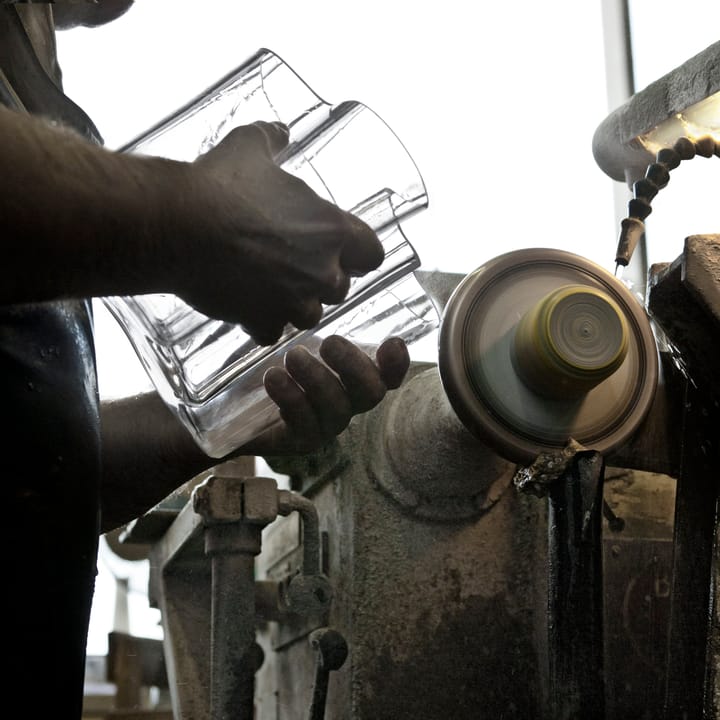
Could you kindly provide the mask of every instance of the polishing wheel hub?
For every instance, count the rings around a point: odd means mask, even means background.
[[[627,352],[627,324],[618,305],[607,293],[595,288],[579,285],[567,285],[554,290],[544,297],[523,316],[514,333],[511,358],[518,375],[531,390],[548,397],[581,396],[607,378],[621,366]]]
[[[454,291],[445,309],[440,336],[440,373],[449,399],[459,417],[473,431],[509,459],[529,462],[541,452],[564,447],[570,439],[606,453],[628,440],[648,411],[657,383],[657,355],[654,339],[644,308],[625,286],[601,267],[577,255],[556,250],[530,249],[503,254],[467,276]]]

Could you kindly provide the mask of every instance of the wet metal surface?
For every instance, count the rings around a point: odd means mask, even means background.
[[[601,530],[604,472],[604,459],[598,452],[580,451],[575,455],[566,472],[551,488],[549,496],[548,609],[550,674],[549,679],[551,715],[556,720],[579,718],[586,720],[602,720],[605,716],[603,631],[603,586]]]

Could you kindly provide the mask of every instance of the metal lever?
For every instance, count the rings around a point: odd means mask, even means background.
[[[310,638],[311,646],[317,651],[317,657],[313,695],[309,713],[309,720],[324,720],[330,672],[341,668],[348,656],[348,646],[344,637],[337,631],[330,628],[320,628],[311,633]]]

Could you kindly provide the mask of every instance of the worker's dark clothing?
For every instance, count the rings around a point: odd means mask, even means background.
[[[86,641],[95,580],[99,521],[100,444],[98,396],[90,302],[64,301],[0,307],[0,400],[4,417],[1,439],[4,487],[9,489],[10,502],[5,517],[11,527],[4,547],[11,564],[5,587],[11,605],[6,615],[7,648],[5,678],[6,697],[23,717],[75,719],[81,717]],[[92,122],[63,94],[55,54],[55,42],[50,4],[0,5],[0,102],[22,112],[41,115],[99,141]],[[13,238],[6,236],[5,252],[13,252]],[[34,267],[26,267],[27,278],[31,279]],[[25,201],[36,202],[30,192]]]

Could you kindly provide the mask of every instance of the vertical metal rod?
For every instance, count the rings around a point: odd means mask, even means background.
[[[577,453],[564,475],[553,485],[549,497],[549,558],[548,611],[550,666],[550,700],[552,720],[603,720],[605,713],[603,662],[603,606],[601,532],[604,459],[596,451],[582,451]]]
[[[709,624],[711,608],[711,582],[715,528],[718,521],[720,446],[718,431],[720,416],[717,401],[703,393],[687,381],[683,417],[681,466],[677,482],[675,509],[672,582],[665,703],[665,719],[701,720],[704,712]]]
[[[602,0],[601,3],[608,107],[609,111],[613,111],[633,95],[635,91],[634,84],[634,69],[629,6],[629,0]]]
[[[260,528],[237,522],[210,526],[205,529],[206,551],[211,556],[212,576],[211,629],[210,710],[211,720],[250,720],[254,717],[253,700],[255,665],[251,656],[255,649],[255,616],[254,557],[259,551]]]

